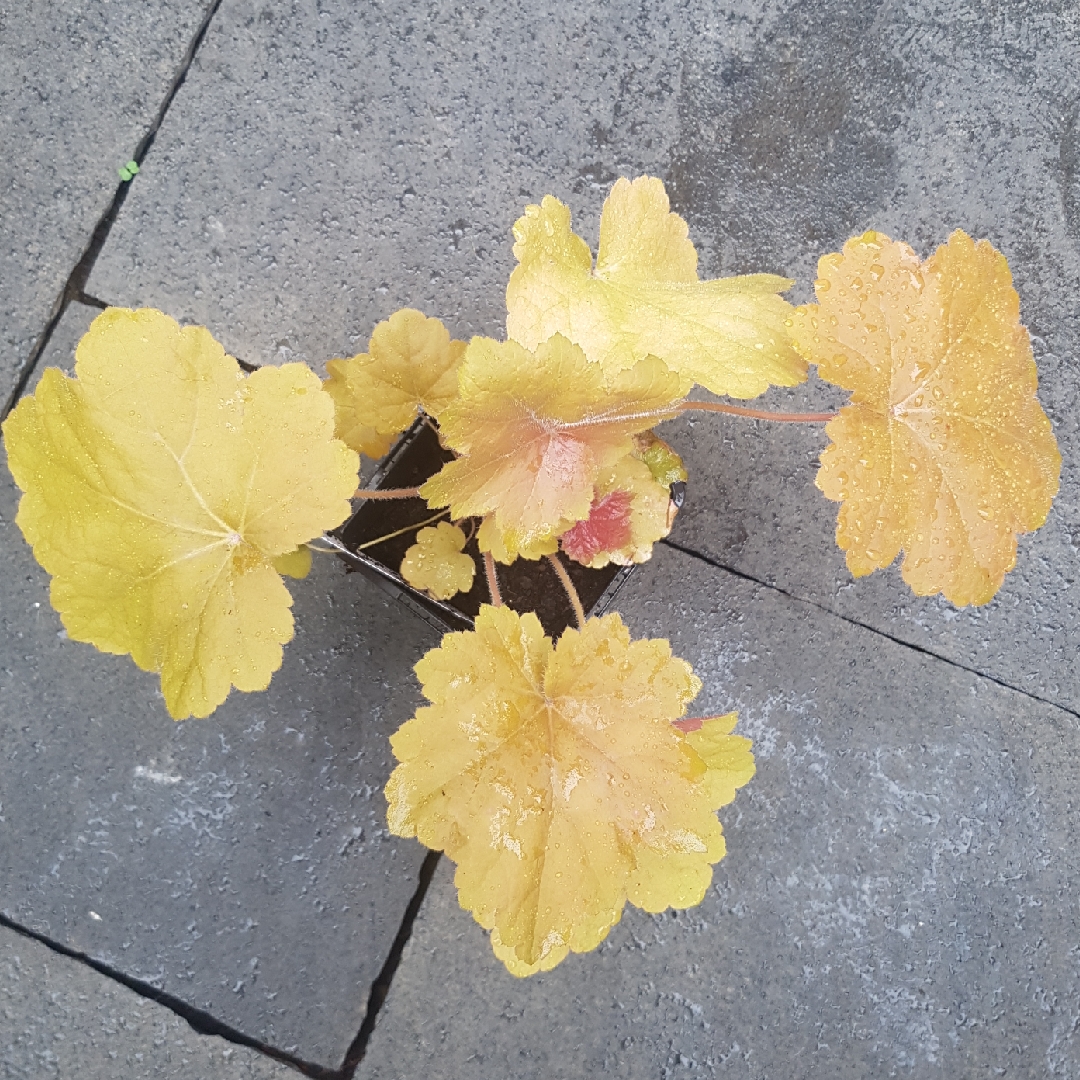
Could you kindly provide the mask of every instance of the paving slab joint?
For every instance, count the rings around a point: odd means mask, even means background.
[[[0,926],[40,943],[55,953],[84,964],[105,977],[112,979],[144,998],[175,1013],[200,1035],[215,1036],[237,1045],[252,1049],[293,1068],[303,1075],[318,1080],[351,1080],[364,1057],[379,1014],[387,998],[391,985],[441,857],[441,852],[428,851],[418,873],[417,886],[403,914],[401,923],[382,968],[372,984],[364,1017],[358,1032],[350,1045],[340,1069],[332,1069],[304,1060],[236,1030],[203,1010],[86,954],[70,948],[22,925],[0,911]]]
[[[119,983],[140,996],[171,1011],[184,1020],[199,1035],[218,1037],[228,1042],[254,1050],[291,1067],[314,1080],[346,1080],[339,1070],[328,1069],[315,1063],[311,1063],[262,1042],[234,1029],[206,1012],[191,1005],[172,995],[76,950],[72,949],[20,924],[0,912],[0,926],[41,944],[57,954],[84,964],[100,974]]]
[[[357,1035],[348,1049],[341,1070],[341,1080],[352,1080],[355,1071],[363,1059],[377,1020],[378,1014],[386,1000],[392,981],[400,963],[406,945],[411,937],[414,923],[433,878],[441,856],[439,851],[429,851],[422,864],[418,876],[418,885],[404,913],[400,927],[383,966],[371,987],[366,1013]]]
[[[131,182],[130,178],[120,180],[111,202],[97,222],[87,246],[73,269],[53,306],[44,328],[38,337],[0,414],[0,420],[5,419],[23,394],[56,328],[70,303],[76,301],[103,308],[108,305],[85,294],[85,286],[112,227],[126,198]],[[211,0],[201,21],[182,58],[176,74],[165,95],[151,124],[140,140],[131,158],[140,167],[150,149],[177,93],[184,82],[195,56],[223,0]]]
[[[750,583],[756,584],[799,603],[808,605],[911,651],[931,658],[991,682],[1003,688],[1022,695],[1033,701],[1058,709],[1075,718],[1080,720],[1080,711],[1061,703],[1034,693],[972,666],[967,665],[927,648],[899,638],[867,623],[850,617],[814,600],[805,597],[718,561],[714,558],[664,537],[659,543]]]

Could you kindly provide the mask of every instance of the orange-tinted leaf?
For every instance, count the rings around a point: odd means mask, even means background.
[[[323,385],[336,403],[336,435],[355,450],[375,459],[387,453],[395,435],[407,429],[421,408],[435,419],[457,393],[457,369],[466,345],[452,339],[441,322],[409,308],[401,309],[375,327],[367,352],[347,360],[335,359],[327,363],[329,377]]]
[[[401,565],[401,576],[415,588],[427,591],[440,600],[448,600],[459,592],[466,592],[471,588],[476,568],[474,559],[462,553],[467,540],[464,532],[458,527],[444,520],[435,527],[422,528],[417,534],[416,541],[407,551]]]
[[[744,740],[711,731],[696,741],[672,725],[701,686],[687,664],[672,657],[666,640],[632,641],[617,614],[589,620],[580,631],[568,630],[554,646],[534,615],[484,606],[472,632],[448,634],[415,668],[430,703],[391,738],[399,763],[387,786],[390,830],[445,851],[456,863],[459,900],[492,935],[493,948],[514,974],[525,975],[554,966],[569,952],[594,949],[619,919],[626,900],[651,911],[699,903],[726,848],[715,811],[752,772]]]
[[[923,264],[908,246],[871,231],[846,243],[842,254],[827,255],[819,262],[818,304],[797,309],[793,332],[796,343],[825,379],[853,392],[852,401],[825,428],[833,443],[823,454],[817,484],[829,498],[842,502],[836,536],[856,577],[888,565],[903,549],[902,577],[920,596],[941,592],[956,605],[987,603],[1015,562],[1017,533],[1036,530],[1045,520],[1057,488],[1061,460],[1049,422],[1036,398],[1037,375],[1027,332],[1019,321],[1019,303],[1005,258],[986,241],[976,243],[959,230]]]
[[[582,347],[589,358],[611,371],[623,370],[650,355],[658,356],[689,383],[697,382],[717,393],[743,398],[758,396],[771,385],[793,386],[806,378],[806,364],[791,346],[785,323],[793,310],[777,293],[791,287],[792,281],[765,273],[699,282],[696,256],[684,219],[671,212],[662,181],[643,176],[632,181],[618,179],[605,202],[601,218],[599,247],[595,268],[588,245],[571,231],[569,208],[551,196],[529,207],[514,226],[518,263],[507,288],[508,336],[532,349],[558,332]]]
[[[441,414],[441,433],[445,442],[460,455],[420,488],[431,507],[449,506],[455,519],[473,516],[489,518],[478,537],[482,549],[510,562],[519,555],[534,559],[556,551],[558,535],[589,514],[596,484],[608,469],[634,449],[634,435],[673,415],[681,396],[681,380],[652,356],[613,376],[588,361],[579,348],[557,335],[532,353],[516,343],[473,338],[460,369],[459,397]]]

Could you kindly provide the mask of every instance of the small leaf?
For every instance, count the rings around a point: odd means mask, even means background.
[[[507,565],[513,563],[518,556],[517,548],[509,549],[504,541],[504,535],[497,527],[494,515],[490,515],[482,519],[477,534],[478,547],[480,551],[491,555],[496,561]],[[554,536],[535,541],[530,547],[530,557],[538,558],[553,554],[558,550],[559,540]]]
[[[1042,526],[1057,491],[1061,460],[1049,421],[1037,401],[1037,374],[1027,331],[1019,322],[1019,302],[1005,258],[990,245],[958,231],[923,264],[908,246],[871,231],[849,241],[841,252],[819,260],[818,303],[799,308],[793,321],[795,341],[823,378],[853,392],[852,400],[825,429],[833,443],[823,452],[816,485],[831,499],[841,501],[836,536],[855,577],[889,565],[903,549],[902,577],[919,596],[941,592],[956,605],[983,604],[991,599],[1016,560],[1016,535]]]
[[[734,800],[736,789],[745,785],[755,774],[756,768],[751,750],[751,740],[731,733],[737,721],[737,714],[733,712],[725,715],[703,719],[699,726],[686,733],[686,741],[697,753],[707,769],[701,781],[708,790],[710,799],[718,808]]]
[[[296,579],[305,579],[310,572],[312,564],[311,548],[304,543],[292,551],[276,557],[272,561],[273,568],[280,574]]]
[[[514,226],[516,267],[507,288],[507,336],[532,349],[558,332],[583,348],[589,359],[612,371],[624,370],[650,355],[658,356],[689,383],[697,382],[716,393],[742,398],[754,398],[772,385],[792,386],[806,379],[806,364],[791,346],[785,323],[793,310],[777,293],[791,287],[791,280],[763,274],[699,282],[696,255],[685,221],[672,212],[661,180],[642,176],[633,181],[618,179],[603,207],[596,266],[586,243],[571,232],[569,208],[551,196],[530,207]]]
[[[406,307],[377,325],[370,340],[368,352],[347,360],[335,359],[327,363],[329,377],[324,385],[335,401],[337,436],[359,452],[375,459],[385,455],[393,441],[393,437],[408,428],[421,408],[434,419],[457,394],[457,369],[466,345],[452,339],[441,322]]]
[[[599,478],[588,518],[576,524],[560,537],[560,546],[568,556],[589,567],[600,568],[613,562],[619,565],[629,565],[646,561],[651,557],[653,544],[669,533],[675,514],[670,495],[670,485],[658,484],[648,465],[637,457],[629,454]]]
[[[422,528],[417,534],[416,541],[407,551],[401,565],[401,575],[414,588],[427,591],[440,600],[448,600],[459,592],[466,592],[472,587],[476,566],[471,556],[462,553],[467,538],[459,527],[444,521],[433,527]]]
[[[635,454],[646,464],[655,480],[667,490],[674,484],[687,481],[688,474],[680,456],[665,442],[660,439],[650,431],[637,436],[635,440]]]
[[[23,494],[16,520],[39,562],[52,576],[51,599],[72,639],[91,643],[107,653],[130,654],[141,669],[159,672],[166,704],[173,717],[207,716],[234,687],[248,691],[264,689],[282,660],[282,644],[292,638],[291,598],[273,562],[346,519],[357,480],[358,457],[333,437],[333,405],[310,370],[299,364],[263,368],[247,377],[203,327],[182,328],[159,311],[110,308],[96,318],[77,348],[75,380],[48,368],[33,396],[24,398],[3,425],[9,466]]]
[[[441,432],[444,442],[460,455],[420,488],[431,507],[450,507],[453,518],[488,517],[477,536],[482,549],[510,562],[519,555],[532,559],[556,551],[558,535],[589,515],[595,485],[603,473],[634,449],[634,435],[675,414],[682,390],[681,380],[654,356],[638,362],[633,368],[612,376],[587,360],[581,350],[558,335],[532,353],[516,343],[473,338],[461,367],[459,397],[441,415]]]
[[[666,640],[632,640],[617,614],[588,620],[582,630],[567,630],[555,645],[545,637],[536,616],[484,605],[471,632],[450,634],[415,667],[431,706],[420,709],[390,740],[399,764],[387,784],[388,822],[395,835],[413,836],[455,860],[460,903],[492,934],[493,949],[515,975],[550,969],[569,953],[595,949],[619,918],[627,900],[650,911],[691,906],[701,901],[726,846],[715,811],[748,776],[745,741],[722,732],[709,729],[700,741],[705,758],[673,723],[701,686],[687,663],[672,657]]]
[[[630,543],[631,537],[630,521],[632,497],[628,490],[615,490],[602,495],[594,495],[588,518],[578,522],[560,537],[560,546],[569,557],[584,565],[596,568],[611,562],[610,553],[622,549]]]
[[[323,384],[323,388],[335,403],[335,436],[356,452],[376,460],[387,454],[395,440],[396,433],[382,434],[370,423],[365,420],[368,414],[363,405],[367,388],[366,381],[347,366],[351,362],[334,358],[325,365],[330,376]]]

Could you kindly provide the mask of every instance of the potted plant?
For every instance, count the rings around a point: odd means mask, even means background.
[[[749,741],[731,733],[737,717],[685,717],[700,682],[663,640],[633,640],[618,615],[585,610],[608,597],[621,568],[643,561],[671,527],[687,478],[678,455],[653,429],[687,409],[715,411],[782,422],[825,422],[829,439],[816,484],[840,505],[837,538],[856,577],[888,565],[902,552],[904,578],[919,595],[942,593],[956,605],[987,603],[1015,561],[1017,534],[1041,526],[1056,492],[1061,458],[1038,399],[1034,360],[1004,256],[958,231],[924,263],[906,245],[869,231],[821,260],[815,302],[794,309],[780,296],[793,282],[770,274],[699,282],[694,250],[658,179],[618,180],[604,206],[597,259],[571,228],[568,208],[549,196],[517,221],[505,340],[454,341],[439,321],[405,308],[375,328],[367,354],[329,362],[326,382],[299,363],[245,374],[203,327],[181,328],[161,312],[107,309],[80,343],[74,380],[50,369],[4,424],[9,466],[24,493],[17,521],[52,580],[51,599],[70,635],[157,672],[172,716],[207,716],[231,691],[265,689],[293,630],[284,576],[303,577],[314,551],[334,551],[414,590],[418,601],[456,628],[415,666],[428,702],[391,739],[399,764],[387,786],[389,827],[445,851],[457,864],[459,899],[485,928],[508,970],[524,976],[598,945],[629,902],[653,911],[699,903],[725,846],[716,813],[754,773]],[[688,401],[693,385],[736,400],[805,380],[809,364],[852,397],[836,415],[767,413],[724,401]],[[372,487],[357,489],[359,456],[391,453]]]

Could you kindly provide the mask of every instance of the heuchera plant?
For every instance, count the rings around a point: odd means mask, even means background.
[[[79,344],[74,380],[51,368],[4,425],[9,467],[23,492],[17,522],[52,580],[51,598],[69,635],[159,673],[166,706],[174,718],[209,715],[231,690],[264,690],[294,629],[283,575],[301,577],[351,510],[351,498],[423,497],[435,514],[404,557],[402,575],[442,600],[471,587],[476,567],[462,549],[475,531],[492,599],[468,632],[450,633],[415,666],[428,702],[391,740],[399,764],[387,784],[389,828],[447,853],[456,863],[460,901],[490,933],[495,954],[517,975],[543,970],[602,941],[628,901],[650,911],[699,903],[726,848],[716,813],[755,772],[749,741],[732,733],[736,717],[684,717],[701,684],[664,640],[632,640],[618,614],[586,619],[562,564],[554,558],[579,622],[553,642],[534,615],[501,605],[497,565],[563,555],[592,567],[643,562],[673,523],[672,483],[687,478],[679,457],[652,429],[691,408],[776,420],[828,421],[817,486],[840,505],[837,539],[856,577],[888,565],[903,551],[903,577],[918,595],[942,593],[956,605],[987,603],[1015,562],[1017,534],[1042,525],[1057,489],[1061,457],[1036,395],[1036,369],[1004,256],[958,231],[924,264],[906,245],[869,231],[821,260],[816,303],[794,309],[780,296],[793,282],[768,274],[699,282],[696,254],[658,179],[616,182],[603,210],[597,258],[571,229],[569,210],[552,196],[527,209],[514,228],[517,263],[507,289],[507,340],[453,341],[441,322],[406,308],[376,327],[367,354],[329,361],[326,383],[299,363],[245,374],[203,327],[183,328],[156,310],[106,310]],[[357,491],[359,454],[381,457],[420,412],[436,426],[454,458],[417,490]],[[728,403],[687,401],[693,385],[736,400],[805,380],[808,362],[852,397],[836,415],[765,413]]]

